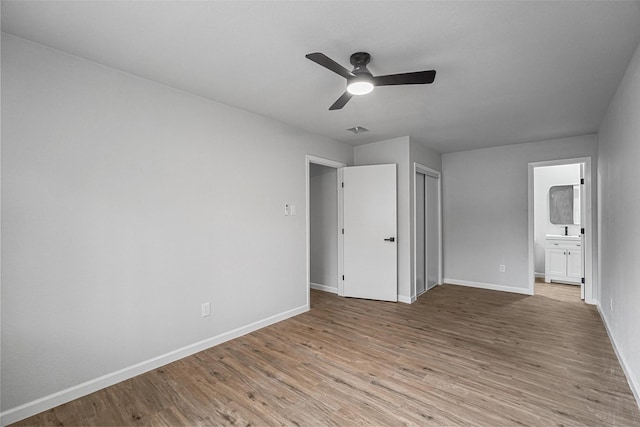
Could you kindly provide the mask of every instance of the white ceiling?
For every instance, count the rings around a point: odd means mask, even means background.
[[[78,1],[2,1],[2,30],[90,60],[354,145],[407,135],[442,153],[597,132],[597,127],[640,39],[640,2],[604,1],[429,2],[409,1],[362,2],[310,1],[283,2],[277,1],[174,1]],[[345,80],[303,57],[318,50],[350,69],[350,53],[367,50],[373,57],[369,68],[374,75],[437,69],[436,81],[431,85],[380,87],[369,95],[352,99],[343,110],[328,111],[328,107],[345,91]],[[355,135],[345,130],[354,126],[365,126],[371,132]]]

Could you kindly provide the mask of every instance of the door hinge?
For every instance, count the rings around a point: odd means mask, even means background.
[[[586,184],[585,183],[584,178],[581,178],[580,183],[582,185]]]
[[[344,282],[345,277],[346,276],[342,275],[342,279]]]
[[[343,235],[344,235],[344,228],[341,229],[343,230],[341,230]]]
[[[585,228],[581,228],[581,234],[584,235],[585,233]]]
[[[342,188],[344,188],[344,182],[342,182],[341,185]]]
[[[581,283],[584,284],[585,282],[585,278],[583,278],[585,277],[581,278]]]

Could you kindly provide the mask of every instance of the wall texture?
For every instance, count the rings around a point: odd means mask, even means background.
[[[629,379],[637,400],[640,404],[640,337],[638,327],[640,320],[640,230],[633,225],[640,217],[640,197],[638,171],[640,160],[640,46],[635,53],[601,124],[599,131],[598,158],[599,166],[598,170],[600,201],[599,205],[601,242],[600,247],[600,290],[599,307]]]
[[[444,154],[443,159],[443,197],[444,269],[445,281],[524,293],[528,287],[528,163],[542,161],[592,156],[592,176],[595,176],[596,135],[586,135],[568,138]],[[507,267],[504,273],[499,272],[500,263]],[[595,224],[590,228],[595,231]],[[594,266],[596,261],[594,252]]]
[[[3,33],[2,44],[2,407],[3,412],[181,349],[278,316],[288,316],[307,309],[305,198],[305,154],[353,163],[353,147],[298,131],[289,126],[116,71]],[[297,204],[298,216],[283,216],[284,203]],[[212,316],[201,318],[201,304],[210,300]]]

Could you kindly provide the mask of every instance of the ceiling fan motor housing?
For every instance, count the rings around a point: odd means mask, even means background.
[[[371,76],[370,72],[366,66],[370,62],[371,58],[370,54],[366,52],[356,52],[350,56],[350,62],[354,67],[352,72],[354,75],[363,74],[367,74]]]

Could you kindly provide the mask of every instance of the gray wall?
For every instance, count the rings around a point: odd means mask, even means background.
[[[176,90],[4,34],[2,44],[2,411],[9,409],[256,322],[307,307],[305,199],[305,153],[352,164],[353,149],[349,146],[299,131],[277,122]],[[297,204],[298,216],[283,216],[284,203]],[[212,317],[200,318],[201,303],[211,301]]]
[[[416,162],[428,167],[437,171],[442,171],[442,156],[440,153],[428,148],[412,139],[410,141],[410,161],[412,169],[413,167],[413,163]]]
[[[640,232],[635,224],[640,217],[640,196],[638,171],[640,162],[640,46],[632,58],[625,75],[610,105],[599,130],[598,167],[600,202],[599,206],[601,234],[600,255],[601,291],[599,301],[599,307],[635,392],[636,398],[640,403],[640,337],[638,331],[640,318]]]
[[[532,162],[592,156],[592,173],[595,178],[596,135],[587,135],[568,138],[444,154],[443,159],[444,261],[445,281],[467,282],[492,285],[497,289],[520,291],[528,289],[528,163]],[[498,267],[501,263],[507,267],[505,273],[500,273]],[[594,223],[591,229],[595,231]],[[596,261],[594,252],[594,266]]]
[[[332,288],[332,291],[337,292],[338,283],[337,279],[338,271],[338,234],[337,169],[317,164],[310,164],[310,264],[310,283]]]

